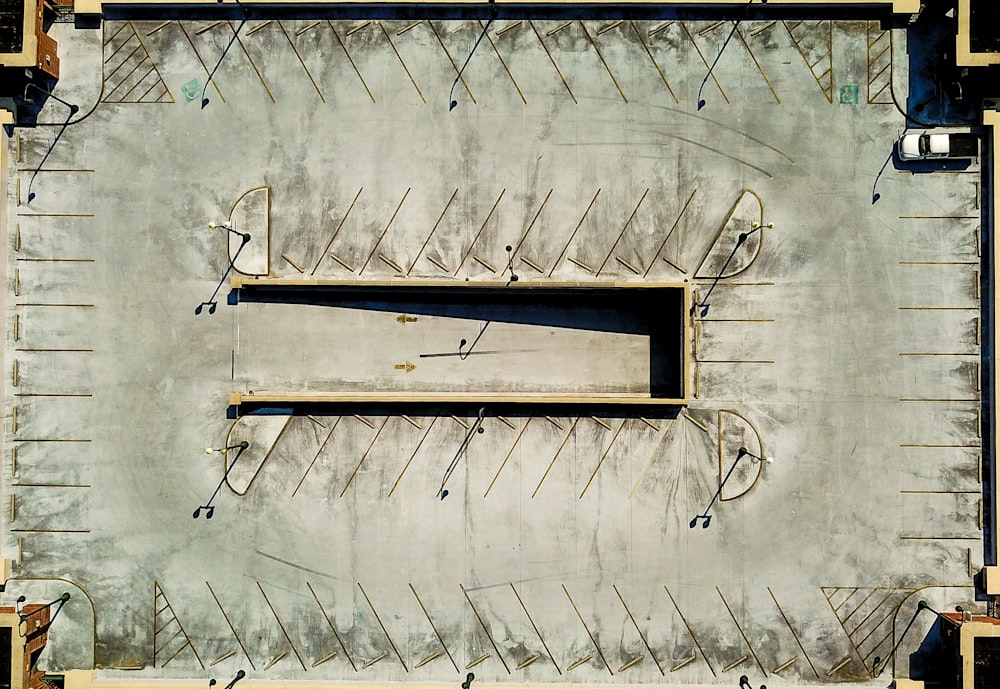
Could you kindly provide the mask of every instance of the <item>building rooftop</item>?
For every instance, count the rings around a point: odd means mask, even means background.
[[[4,492],[9,503],[0,549],[11,571],[0,604],[43,603],[70,592],[38,663],[70,689],[220,682],[390,685],[539,684],[698,686],[865,687],[919,678],[919,651],[937,624],[918,604],[985,615],[994,611],[975,575],[996,560],[993,389],[996,111],[974,65],[959,100],[938,68],[959,27],[907,3],[770,3],[589,7],[390,6],[81,4],[48,29],[59,47],[60,79],[18,84],[4,144],[0,229],[6,235]],[[899,136],[937,127],[968,155],[906,162],[897,153]]]

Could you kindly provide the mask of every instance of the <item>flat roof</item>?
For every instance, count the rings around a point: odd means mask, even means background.
[[[918,600],[982,613],[971,579],[989,554],[990,391],[993,311],[981,252],[990,250],[995,179],[987,159],[901,163],[893,151],[905,123],[892,98],[906,98],[907,34],[872,20],[584,19],[433,19],[402,10],[371,19],[116,17],[93,29],[56,24],[64,74],[52,93],[81,110],[63,132],[67,106],[49,99],[35,128],[15,130],[7,148],[2,226],[7,235],[5,492],[11,502],[1,546],[13,572],[3,596],[47,600],[71,590],[42,659],[75,687],[227,681],[243,669],[246,684],[455,684],[472,672],[478,684],[732,686],[745,674],[755,686],[871,686],[902,675],[932,620],[922,619],[890,658]],[[501,404],[309,406],[285,395],[240,416],[230,399],[267,386],[306,395],[354,388],[394,396],[414,379],[481,400],[492,390],[537,393],[545,379],[582,395],[634,368],[647,343],[620,343],[615,324],[638,312],[651,322],[687,317],[685,406],[637,411]],[[591,312],[588,327],[509,329],[484,352],[425,378],[419,354],[463,352],[491,318],[481,308],[430,314],[431,303],[396,303],[400,283],[430,293],[517,294],[512,310],[548,309],[540,293],[597,284],[618,299],[658,284],[687,285],[684,314],[645,301]],[[360,308],[253,300],[254,284],[276,289],[350,287],[379,293]]]

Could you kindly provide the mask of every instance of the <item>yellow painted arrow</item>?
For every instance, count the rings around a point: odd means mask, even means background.
[[[394,365],[394,369],[399,370],[404,370],[408,374],[417,367],[414,364],[406,360],[405,363],[397,364]]]
[[[417,321],[417,317],[406,316],[405,314],[401,314],[395,318],[401,324],[416,322]]]

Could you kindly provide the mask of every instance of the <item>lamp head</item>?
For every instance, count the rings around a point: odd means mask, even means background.
[[[239,445],[240,449],[245,450],[249,447],[249,442],[244,440],[245,441],[241,441]]]
[[[449,111],[452,111],[458,104],[456,100],[452,100],[450,103],[449,107]]]
[[[64,603],[68,601],[71,597],[70,593],[66,592],[65,592],[60,596],[59,600],[60,600]]]
[[[205,517],[207,519],[211,519],[214,514],[214,506],[199,506],[193,513],[193,518],[197,519],[201,514],[202,510],[206,510]]]

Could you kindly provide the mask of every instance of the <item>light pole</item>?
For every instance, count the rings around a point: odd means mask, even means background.
[[[69,113],[56,136],[51,143],[41,161],[33,173],[28,186],[27,203],[30,203],[35,198],[35,194],[31,190],[35,178],[64,132],[71,119],[79,110],[79,106],[70,103],[29,81],[24,88],[23,99],[27,104],[35,102],[28,95],[28,89],[33,88],[69,108]]]
[[[234,685],[240,680],[244,678],[246,674],[244,670],[240,669],[237,673],[233,679],[226,685],[225,689],[233,689]],[[213,687],[218,683],[214,678],[209,680],[209,688]]]
[[[698,90],[698,98],[697,109],[700,110],[704,107],[706,103],[702,98],[702,91],[713,70],[729,42],[737,30],[741,22],[746,19],[749,14],[750,8],[754,0],[749,0],[745,8],[744,13],[742,18],[735,20],[733,28],[721,47],[715,59],[711,65]],[[767,0],[760,0],[761,4],[766,4]]]
[[[442,500],[448,495],[448,491],[444,487],[462,453],[467,447],[475,433],[483,434],[485,430],[482,426],[485,414],[485,408],[480,408],[478,414],[477,419],[469,429],[453,459],[446,469],[437,495]],[[471,682],[471,678],[467,681]]]
[[[43,630],[47,631],[51,626],[57,617],[62,608],[71,597],[69,593],[65,592],[55,600],[27,613],[20,612],[26,599],[23,595],[17,599],[15,608],[18,612],[19,618],[19,634],[22,638],[26,638],[30,632],[26,629],[24,634],[20,634],[20,625],[25,624],[30,617],[50,608],[54,605],[58,605],[55,611],[45,625]]]
[[[23,595],[18,598],[15,608],[18,612],[19,616],[19,621],[18,634],[25,639],[25,650],[29,642],[28,636],[36,637],[47,632],[54,622],[62,608],[71,597],[68,592],[64,592],[60,597],[53,601],[27,613],[20,612],[26,599]],[[56,604],[58,605],[48,622],[44,626],[38,625],[34,634],[30,631],[26,629],[23,635],[20,631],[20,626],[25,624],[30,617],[47,609]],[[31,661],[28,669],[29,675],[33,670],[40,654],[40,650]]]
[[[226,221],[221,224],[209,222],[207,226],[211,229],[222,229],[231,234],[241,237],[241,244],[233,256],[226,271],[220,280],[209,301],[203,302],[196,307],[195,311],[195,315],[200,315],[204,307],[208,306],[208,314],[214,314],[217,306],[215,299],[218,293],[229,274],[235,268],[235,262],[239,255],[251,239],[251,234],[237,232],[232,226],[231,221]]]
[[[224,458],[231,450],[239,450],[224,474],[218,485],[207,503],[198,507],[193,514],[193,518],[197,519],[201,514],[202,510],[206,510],[205,518],[210,519],[213,517],[215,508],[213,502],[227,479],[229,474],[242,454],[249,446],[248,441],[243,441],[236,445],[218,449],[214,449],[210,447],[205,449],[205,453],[209,455],[216,453],[222,454]],[[239,673],[237,679],[230,684],[229,687],[242,677]]]
[[[510,245],[506,245],[505,249],[508,254],[508,260],[507,269],[509,272],[509,279],[508,284],[515,282],[517,282],[519,278],[517,274],[515,274],[513,266],[513,247]]]
[[[213,78],[216,71],[221,64],[233,43],[237,39],[239,32],[245,24],[250,16],[249,9],[243,6],[240,0],[234,0],[243,13],[243,17],[240,23],[234,32],[233,36],[229,41],[218,61],[209,74],[202,92],[201,108],[204,109],[209,103],[209,99],[206,97],[207,89]],[[218,4],[222,4],[223,0],[217,0]]]
[[[876,190],[877,185],[882,175],[895,154],[895,150],[889,152],[889,154],[882,166],[873,183],[872,194],[872,202],[873,206],[880,198],[880,194]]]
[[[695,516],[689,523],[689,527],[693,529],[697,524],[699,519],[704,521],[702,523],[702,528],[708,528],[711,521],[711,517],[709,511],[714,503],[720,496],[722,490],[732,475],[739,462],[744,456],[749,456],[754,463],[762,461],[768,463],[774,462],[772,457],[763,457],[752,454],[744,447],[740,447],[737,456],[718,489],[703,513]]]
[[[221,229],[233,235],[241,237],[243,241],[249,241],[251,237],[248,233],[237,232],[233,227],[231,221],[227,220],[222,223],[209,222],[207,225],[209,229]]]
[[[489,9],[490,17],[476,41],[473,47],[458,73],[451,87],[449,95],[449,111],[453,110],[458,104],[454,97],[454,91],[463,74],[464,70],[471,60],[482,39],[486,36],[486,34],[498,15],[498,11],[494,0],[489,0]]]
[[[708,299],[714,290],[722,276],[738,250],[747,240],[751,235],[764,228],[770,229],[774,229],[774,223],[770,222],[765,225],[755,221],[751,225],[750,232],[739,233],[736,243],[728,257],[719,272],[715,277],[709,290],[701,302],[692,306],[691,309],[693,315],[699,307],[701,309],[700,317],[704,317],[708,311],[709,304]]]
[[[754,689],[750,683],[747,675],[741,675],[739,679],[739,689]],[[767,689],[766,685],[761,684],[759,689]]]
[[[462,348],[467,344],[467,340],[463,338],[460,340],[458,353],[461,360],[466,360],[471,354],[473,350],[492,321],[486,321],[481,328],[477,336],[469,346],[468,350],[463,352]]]
[[[904,629],[897,642],[888,655],[884,660],[877,656],[874,659],[872,671],[872,676],[878,678],[890,661],[895,655],[899,647],[920,613],[924,610],[929,610],[941,619],[957,628],[961,628],[961,624],[951,619],[931,608],[924,600],[920,600],[917,605],[917,609]],[[957,609],[961,612],[961,607]]]

